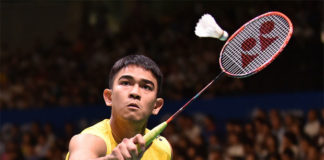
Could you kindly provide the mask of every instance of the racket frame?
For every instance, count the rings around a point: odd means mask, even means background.
[[[222,71],[228,76],[238,78],[245,78],[253,75],[264,69],[266,67],[273,61],[274,61],[283,50],[288,43],[292,35],[293,31],[293,25],[288,17],[282,13],[277,11],[270,11],[272,12],[268,12],[254,18],[246,23],[242,26],[235,32],[232,34],[226,42],[222,49],[220,53],[219,59],[219,63]],[[245,29],[246,26],[257,19],[259,19],[271,15],[277,15],[283,17],[288,23],[289,27],[289,31],[287,36],[284,42],[281,46],[280,48],[270,59],[255,70],[247,74],[241,75],[233,74],[225,70],[221,62],[221,60],[223,53],[224,50],[231,40],[238,34]]]

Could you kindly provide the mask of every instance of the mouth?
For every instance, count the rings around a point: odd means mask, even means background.
[[[128,107],[133,108],[141,108],[135,103],[130,103],[128,106]]]

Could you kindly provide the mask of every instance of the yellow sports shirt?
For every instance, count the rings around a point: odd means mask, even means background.
[[[167,140],[164,137],[160,136],[153,141],[151,146],[147,149],[141,159],[142,160],[153,160],[151,159],[158,160],[171,160],[172,150],[171,146]],[[107,147],[107,151],[106,153],[107,155],[111,153],[114,148],[118,145],[116,141],[114,139],[111,130],[110,123],[109,119],[104,119],[103,121],[99,122],[96,124],[85,129],[80,133],[83,134],[90,134],[95,135],[101,138],[105,141]],[[69,152],[66,157],[66,160],[68,160]],[[146,134],[149,130],[147,128],[145,132]]]

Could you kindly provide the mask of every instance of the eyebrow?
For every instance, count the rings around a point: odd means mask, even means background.
[[[119,80],[124,79],[134,79],[133,76],[128,75],[124,75],[120,77]],[[142,79],[140,80],[147,84],[151,84],[154,88],[155,87],[154,83],[151,81],[146,79]]]

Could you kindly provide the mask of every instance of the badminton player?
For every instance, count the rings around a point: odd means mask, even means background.
[[[118,60],[111,69],[109,77],[109,89],[104,90],[103,95],[106,105],[111,107],[111,114],[110,119],[105,119],[90,127],[85,129],[79,134],[72,137],[69,144],[69,151],[65,159],[74,160],[86,160],[90,159],[95,160],[131,160],[135,159],[150,160],[167,160],[171,159],[171,154],[172,150],[170,144],[165,138],[160,136],[154,140],[151,145],[145,148],[145,142],[143,138],[144,134],[149,131],[146,127],[150,114],[157,115],[164,103],[163,99],[159,97],[162,81],[162,74],[156,63],[149,58],[142,55],[130,55]]]

